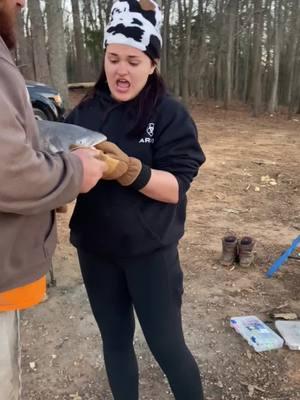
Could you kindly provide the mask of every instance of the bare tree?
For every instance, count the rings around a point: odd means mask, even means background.
[[[24,14],[18,13],[17,30],[18,35],[17,58],[17,63],[19,68],[25,79],[32,80],[34,79],[34,72],[32,60],[32,53],[31,55],[32,49],[30,41],[29,43],[30,38],[25,35],[25,27]]]
[[[291,21],[290,44],[290,53],[288,57],[289,63],[289,72],[288,85],[287,100],[289,115],[290,119],[295,106],[296,94],[296,90],[293,90],[293,88],[300,89],[296,82],[297,72],[298,70],[298,75],[300,78],[299,68],[300,67],[296,68],[297,64],[296,56],[297,50],[297,46],[300,47],[300,42],[299,38],[300,30],[300,0],[294,0],[293,5],[293,11]],[[300,98],[299,92],[298,94],[299,98]]]
[[[215,62],[215,99],[219,100],[223,99],[224,87],[224,58],[226,45],[225,40],[226,39],[225,32],[225,16],[224,12],[225,2],[224,0],[216,0],[215,5],[215,23],[216,27]]]
[[[225,109],[227,109],[232,100],[233,80],[233,57],[234,41],[235,19],[236,4],[236,0],[229,0],[226,10],[227,16],[227,22],[226,24],[228,28],[227,41],[226,67],[225,93]]]
[[[189,77],[190,57],[191,35],[192,14],[193,4],[193,0],[188,0],[188,6],[186,10],[186,30],[185,43],[183,55],[184,59],[183,60],[183,74],[182,91],[182,95],[183,103],[188,106],[189,98]]]
[[[233,85],[234,95],[237,98],[239,98],[240,75],[240,28],[241,30],[240,22],[240,18],[239,14],[240,10],[240,2],[236,0],[235,11],[235,29],[234,34],[235,38],[234,59],[234,63],[233,67],[234,71],[234,81]]]
[[[185,29],[185,23],[182,0],[177,0],[178,12],[178,51],[177,55],[178,61],[178,65],[177,69],[179,86],[178,89],[178,95],[182,94],[183,89],[182,88],[184,77],[183,79],[184,49],[185,43],[184,45],[185,32],[184,27]]]
[[[261,112],[261,103],[262,99],[261,94],[261,64],[262,42],[263,20],[263,15],[262,0],[254,0],[254,16],[253,51],[253,56],[252,79],[252,90],[251,94],[252,102],[252,107],[253,115],[256,116]]]
[[[164,14],[164,18],[162,32],[163,46],[162,50],[161,69],[162,76],[168,81],[168,75],[169,71],[168,67],[169,55],[169,51],[170,21],[170,16],[171,0],[164,0],[163,5]]]
[[[33,53],[33,57],[34,73],[35,79],[41,82],[46,83],[51,83],[50,72],[48,62],[45,35],[45,30],[44,21],[41,9],[39,0],[28,0],[28,7],[30,19],[31,27],[31,34]]]
[[[48,29],[49,56],[51,75],[53,83],[63,97],[66,108],[68,108],[68,88],[67,83],[66,60],[66,56],[64,36],[63,17],[62,0],[46,0],[47,27]]]
[[[274,21],[275,41],[274,46],[273,75],[273,83],[272,87],[270,100],[268,109],[270,113],[276,112],[278,108],[278,92],[279,70],[280,65],[281,43],[281,39],[282,41],[281,34],[281,0],[275,0],[274,7]]]
[[[85,69],[86,67],[86,56],[84,47],[84,43],[82,31],[82,26],[79,5],[79,0],[71,0],[72,7],[73,23],[76,51],[76,76],[79,81],[84,81],[86,73]]]

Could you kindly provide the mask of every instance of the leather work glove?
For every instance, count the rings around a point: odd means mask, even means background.
[[[115,180],[119,178],[126,173],[129,165],[129,158],[119,147],[112,143],[107,141],[94,146],[100,153],[98,157],[100,160],[105,162],[107,166],[107,170],[104,173],[102,179],[107,180]]]
[[[105,155],[120,161],[120,165],[116,171],[121,172],[121,166],[125,167],[122,174],[115,178],[110,179],[115,179],[123,186],[131,187],[135,189],[139,190],[145,186],[148,182],[151,176],[151,169],[147,166],[143,164],[139,159],[132,157],[128,157],[128,155],[124,152],[116,145],[111,142],[107,141],[95,146],[98,150],[102,150]]]
[[[129,163],[127,171],[121,176],[116,180],[123,186],[129,186],[134,183],[137,178],[141,172],[142,168],[142,164],[140,160],[136,158],[132,157],[129,158]]]
[[[128,157],[124,152],[122,156],[115,157],[113,153],[106,150],[105,142],[94,146],[93,147],[98,150],[99,154],[97,157],[100,160],[105,162],[107,167],[106,171],[103,174],[102,179],[107,180],[114,180],[116,179],[125,173],[128,167],[129,162]],[[84,146],[72,145],[69,147],[71,151],[73,151],[79,148],[87,148]],[[110,144],[118,148],[113,143]],[[102,145],[105,150],[105,152],[101,147]]]

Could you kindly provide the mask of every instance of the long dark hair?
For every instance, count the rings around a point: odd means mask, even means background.
[[[153,112],[158,103],[161,96],[167,92],[166,86],[156,67],[154,71],[149,77],[144,87],[138,95],[127,103],[132,103],[130,108],[132,111],[136,122],[130,133],[133,136],[142,136],[145,129],[151,118]],[[87,94],[83,99],[82,102],[88,99],[90,99],[104,92],[109,93],[109,87],[108,87],[106,75],[104,67],[104,60],[103,60],[101,72],[99,77],[95,85]]]

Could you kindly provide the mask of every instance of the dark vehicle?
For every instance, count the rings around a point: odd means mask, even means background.
[[[61,97],[57,90],[47,85],[40,83],[29,81],[27,81],[26,84],[36,119],[40,120],[61,121],[63,120],[63,116],[65,111],[63,106],[63,102]]]

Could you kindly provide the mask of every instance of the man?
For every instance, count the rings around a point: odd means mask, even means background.
[[[98,155],[98,150],[86,149],[78,149],[70,153],[48,154],[40,150],[38,142],[38,128],[34,117],[24,81],[12,60],[10,50],[15,46],[15,25],[17,12],[24,6],[25,0],[0,0],[0,253],[1,257],[0,266],[0,400],[20,400],[21,385],[20,380],[20,360],[18,311],[32,306],[40,302],[45,292],[45,275],[49,267],[56,243],[56,229],[54,209],[76,198],[78,194],[87,192],[98,182],[106,168],[105,164],[94,157]]]

